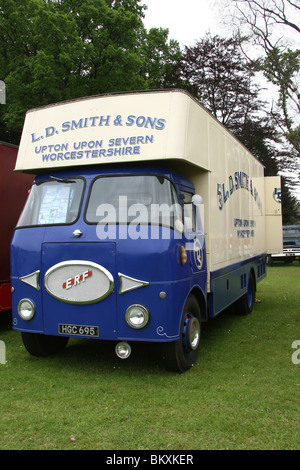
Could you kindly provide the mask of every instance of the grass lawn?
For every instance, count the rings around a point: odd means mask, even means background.
[[[83,450],[157,450],[250,449],[300,449],[299,413],[300,365],[292,363],[292,343],[300,338],[300,264],[295,262],[290,265],[278,265],[268,269],[268,277],[258,285],[257,297],[263,302],[256,304],[251,315],[242,317],[226,312],[204,325],[200,357],[194,367],[184,374],[174,374],[163,370],[156,364],[152,345],[133,345],[133,354],[128,360],[122,361],[115,356],[113,343],[72,339],[63,353],[47,358],[32,358],[24,349],[19,332],[12,331],[10,314],[0,314],[0,338],[6,345],[6,364],[0,364],[0,450],[29,450],[33,449],[48,450],[72,449]]]

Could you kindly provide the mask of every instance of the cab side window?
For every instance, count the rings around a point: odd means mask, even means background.
[[[188,230],[196,231],[196,218],[195,207],[193,203],[192,202],[192,198],[193,194],[184,191],[180,191],[180,195],[183,207],[184,222],[187,229]]]

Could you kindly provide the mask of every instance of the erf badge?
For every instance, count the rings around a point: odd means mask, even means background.
[[[194,257],[195,263],[198,269],[201,270],[203,263],[203,254],[200,242],[199,241],[197,238],[194,238]]]
[[[281,203],[281,188],[275,188],[273,194],[273,198],[277,203]]]

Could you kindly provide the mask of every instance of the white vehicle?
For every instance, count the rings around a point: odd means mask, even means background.
[[[283,251],[280,253],[269,255],[268,260],[268,264],[273,265],[274,261],[280,261],[286,263],[291,263],[298,258],[300,262],[300,225],[287,225],[283,227]]]

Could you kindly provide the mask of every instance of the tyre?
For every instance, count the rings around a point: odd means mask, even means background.
[[[176,372],[184,372],[193,366],[198,356],[200,344],[201,330],[201,314],[199,305],[197,299],[192,295],[190,295],[185,305],[181,321],[180,330],[180,338],[177,342],[163,343],[163,351],[162,358],[164,367],[168,370]]]
[[[237,303],[237,313],[241,315],[247,315],[251,313],[253,309],[255,301],[255,291],[256,293],[254,277],[252,273],[251,273],[249,277],[248,288],[246,293]]]
[[[33,333],[22,332],[21,334],[23,343],[26,349],[31,355],[38,356],[46,356],[55,354],[65,348],[68,342],[69,338],[67,337],[50,336],[41,334]]]

